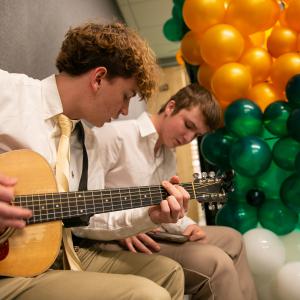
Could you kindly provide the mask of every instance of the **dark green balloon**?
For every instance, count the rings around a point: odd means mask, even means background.
[[[272,231],[278,235],[284,235],[289,233],[295,229],[298,222],[298,214],[283,204],[282,201],[276,201],[268,200],[262,204],[258,211],[258,215],[259,221],[263,227],[268,229]]]
[[[261,174],[266,171],[269,166],[271,162],[271,151],[268,145],[261,138],[252,136],[248,136],[239,139],[238,141],[231,146],[230,155],[230,162],[234,170],[240,174],[247,177],[255,177]]]
[[[294,211],[298,213],[300,213],[300,175],[296,173],[293,174],[287,178],[286,178],[281,187],[280,193],[282,201],[283,201],[285,205],[286,205]]]
[[[299,152],[296,157],[295,164],[296,173],[297,171],[299,175],[300,173],[300,152]]]
[[[221,128],[212,133],[206,134],[202,139],[200,148],[204,158],[210,163],[217,166],[221,169],[226,170],[231,169],[229,158],[229,154],[231,146],[234,142],[236,138],[228,134],[224,128]]]
[[[270,132],[269,132],[264,126],[260,136],[268,145],[270,148],[271,149],[272,149],[274,145],[279,139],[279,137],[274,135]]]
[[[182,27],[180,23],[179,25],[174,18],[171,18],[164,23],[163,30],[164,36],[170,41],[179,41],[182,39],[183,35]]]
[[[289,137],[285,137],[280,139],[275,143],[275,144],[272,151],[273,159],[276,164],[280,167],[286,170],[290,171],[294,171],[295,169],[295,162],[296,156],[300,150],[300,143],[293,139]]]
[[[252,101],[248,99],[238,99],[229,105],[226,110],[224,116],[226,129],[232,132],[238,136],[243,137],[251,135],[258,135],[262,132],[263,117],[262,113],[258,105]]]
[[[258,215],[256,207],[251,206],[244,201],[243,203],[241,202],[232,201],[228,200],[224,206],[217,212],[216,219],[216,225],[228,226],[234,228],[243,234],[247,231],[256,227],[258,222]]]
[[[300,142],[300,109],[296,109],[292,111],[287,121],[287,127],[288,131],[291,136],[292,137],[299,142]]]
[[[271,103],[265,110],[263,115],[264,125],[269,131],[270,132],[275,135],[280,137],[288,135],[287,127],[286,123],[291,111],[291,109],[287,102],[281,101],[278,101]]]
[[[286,86],[286,95],[289,103],[292,107],[297,108],[295,107],[300,108],[300,74],[296,74],[298,75],[293,76],[288,82]]]
[[[276,164],[272,161],[270,167],[263,173],[258,177],[256,179],[256,186],[262,191],[263,191],[266,196],[267,200],[268,199],[280,198],[280,188],[282,183],[286,178],[292,174],[290,171],[287,171],[281,168]]]

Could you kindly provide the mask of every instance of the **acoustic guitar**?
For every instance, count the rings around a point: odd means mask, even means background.
[[[137,187],[108,189],[58,193],[55,179],[52,169],[42,156],[30,150],[18,150],[0,154],[0,173],[18,178],[18,182],[15,188],[15,198],[12,205],[28,208],[32,210],[33,216],[26,220],[27,226],[23,229],[16,230],[4,244],[0,245],[0,276],[18,276],[31,277],[46,271],[54,262],[59,252],[62,236],[62,224],[61,220],[79,216],[103,213],[155,205],[159,204],[161,200],[166,198],[168,194],[162,186],[158,185]],[[180,184],[190,193],[192,199],[196,199],[201,202],[223,202],[226,196],[222,189],[222,180],[217,178],[207,178],[205,179],[197,179],[193,182]]]

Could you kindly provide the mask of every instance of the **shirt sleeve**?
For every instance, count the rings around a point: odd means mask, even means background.
[[[192,224],[198,224],[190,218],[186,216],[184,216],[184,217],[174,224],[175,223],[165,223],[160,226],[165,230],[170,233],[179,234],[183,233],[183,232],[187,227],[188,226]]]
[[[90,218],[90,222],[88,226],[84,227],[80,227],[72,228],[72,232],[77,236],[82,238],[86,238],[96,240],[113,240],[122,239],[130,236],[135,235],[141,232],[146,232],[155,228],[159,226],[152,222],[149,216],[148,211],[149,207],[140,208],[108,213],[96,214]]]

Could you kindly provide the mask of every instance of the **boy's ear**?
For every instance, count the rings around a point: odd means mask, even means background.
[[[165,110],[166,117],[167,116],[173,115],[172,114],[175,108],[175,102],[174,100],[170,100],[167,104]]]
[[[107,74],[107,69],[104,67],[98,67],[94,69],[93,69],[91,73],[91,84],[94,91],[98,91],[101,86],[101,81]]]

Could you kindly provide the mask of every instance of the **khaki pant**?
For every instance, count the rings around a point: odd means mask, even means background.
[[[50,270],[34,278],[4,278],[0,279],[0,299],[37,300],[101,300],[131,299],[144,300],[183,300],[184,281],[183,272],[179,264],[166,257],[155,255],[134,254],[127,251],[114,252],[110,251],[104,251],[94,246],[87,248],[80,248],[78,254],[86,271],[80,272]]]
[[[183,244],[169,243],[160,243],[161,249],[159,254],[164,255],[180,263],[183,268],[185,276],[185,294],[191,295],[191,300],[256,300],[257,298],[254,283],[250,271],[247,260],[245,248],[241,235],[232,228],[219,226],[206,226],[202,229],[207,233],[207,243],[195,242],[187,242]],[[106,249],[115,250],[121,249],[118,244],[107,243],[103,243],[101,247]]]

